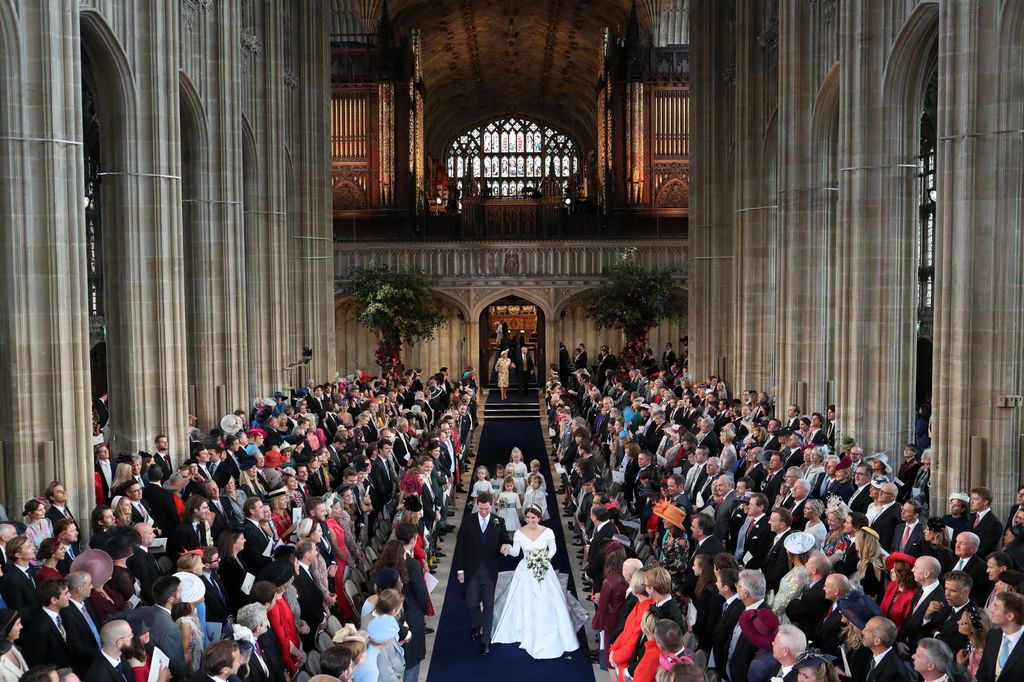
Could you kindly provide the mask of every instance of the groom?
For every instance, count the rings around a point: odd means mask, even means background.
[[[478,640],[481,655],[488,655],[492,624],[499,556],[509,553],[509,545],[505,544],[505,529],[502,519],[491,513],[493,502],[493,494],[483,491],[477,498],[477,512],[464,520],[459,529],[457,544],[464,551],[457,553],[453,563],[459,582],[465,585],[466,601],[470,611],[470,620],[473,640]]]

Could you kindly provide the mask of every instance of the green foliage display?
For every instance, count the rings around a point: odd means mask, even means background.
[[[432,291],[433,279],[421,272],[395,272],[385,266],[374,266],[354,268],[345,290],[352,295],[356,305],[356,318],[362,325],[376,333],[378,337],[377,363],[387,370],[394,370],[401,366],[401,350],[403,345],[433,338],[434,333],[444,322],[437,297]]]

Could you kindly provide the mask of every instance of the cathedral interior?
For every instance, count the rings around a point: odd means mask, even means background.
[[[834,405],[839,429],[870,451],[897,452],[914,438],[915,410],[930,406],[935,498],[982,483],[999,499],[1012,499],[1024,465],[1024,3],[1017,0],[155,0],[0,0],[0,389],[11,401],[0,413],[0,497],[11,510],[55,478],[66,481],[75,507],[89,507],[93,398],[110,395],[112,440],[118,453],[146,450],[156,434],[167,433],[173,451],[186,447],[189,425],[207,430],[260,396],[374,367],[375,336],[355,320],[343,287],[351,269],[374,264],[433,276],[447,323],[433,339],[405,349],[407,365],[425,368],[486,366],[495,319],[513,316],[547,366],[558,354],[558,343],[621,346],[621,335],[596,328],[581,312],[581,295],[600,284],[603,269],[625,253],[652,270],[676,267],[689,305],[651,331],[653,349],[686,341],[691,375],[720,377],[735,390],[773,391],[777,405],[798,404],[809,413]]]

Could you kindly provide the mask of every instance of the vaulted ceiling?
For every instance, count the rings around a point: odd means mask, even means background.
[[[426,127],[428,152],[437,156],[456,134],[476,124],[499,116],[516,115],[541,121],[568,132],[585,148],[592,145],[596,134],[595,111],[596,105],[595,84],[601,64],[603,28],[608,27],[612,36],[626,34],[632,0],[389,0],[388,7],[396,33],[407,36],[412,29],[419,29],[422,41],[421,63],[426,92]],[[334,0],[334,33],[373,32],[380,18],[382,0]],[[667,18],[685,28],[685,0],[640,0],[636,5],[641,24],[657,39]]]

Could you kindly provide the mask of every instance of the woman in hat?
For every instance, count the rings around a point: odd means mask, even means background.
[[[67,547],[61,542],[55,538],[47,538],[42,541],[38,550],[37,559],[42,562],[37,571],[35,578],[37,584],[50,579],[60,579],[65,577],[58,568],[60,564],[65,559]]]
[[[127,602],[119,593],[106,587],[113,574],[113,562],[110,556],[104,550],[90,549],[80,553],[71,564],[71,571],[83,571],[91,575],[93,587],[89,600],[94,609],[96,619],[100,622],[106,622],[112,614],[127,609]]]
[[[971,529],[972,525],[970,518],[970,512],[969,508],[970,498],[967,494],[956,492],[949,495],[948,508],[948,513],[942,519],[946,526],[952,530],[952,536],[950,541],[955,543],[955,539],[960,532]]]
[[[774,640],[781,624],[774,611],[767,609],[755,609],[748,611],[744,611],[739,620],[739,626],[743,635],[756,647],[757,651],[748,669],[748,682],[767,682],[778,665],[772,654]]]
[[[654,513],[664,521],[666,529],[661,551],[661,564],[668,570],[672,577],[674,594],[681,594],[686,573],[689,566],[689,543],[685,528],[686,511],[674,505],[666,503],[658,503]]]
[[[226,519],[227,523],[241,523],[245,520],[244,508],[244,504],[248,497],[246,493],[240,489],[234,477],[232,476],[225,481],[220,493],[220,499],[224,507]]]
[[[205,585],[199,577],[192,573],[182,571],[173,575],[180,580],[180,600],[173,605],[171,615],[180,630],[184,659],[190,671],[196,672],[200,667],[204,645],[203,629],[198,618],[197,607],[205,599]]]
[[[289,538],[296,530],[291,511],[292,507],[288,492],[286,488],[279,488],[270,492],[268,503],[271,511],[271,518],[279,537]]]
[[[800,656],[793,668],[798,671],[798,682],[838,682],[839,676],[832,662],[834,658],[815,650],[807,650]]]
[[[4,636],[0,641],[0,682],[15,682],[20,679],[29,667],[17,646],[13,643],[19,639],[23,627],[20,617],[14,609],[2,608],[0,612],[0,632]]]
[[[787,606],[794,599],[810,584],[810,578],[805,565],[815,546],[814,537],[809,533],[797,531],[791,533],[784,538],[783,544],[786,551],[790,569],[780,581],[779,588],[772,603],[772,609],[784,623],[788,622],[785,612]]]
[[[882,581],[885,574],[885,566],[877,532],[869,526],[865,526],[855,533],[855,545],[858,557],[857,573],[860,577],[860,588],[870,597],[876,601],[882,596]]]
[[[46,504],[42,498],[32,498],[25,503],[23,514],[25,518],[25,533],[33,542],[38,550],[44,539],[53,537],[53,529],[51,521],[46,518]]]
[[[913,576],[912,569],[915,562],[915,557],[901,552],[894,552],[885,557],[885,566],[889,572],[890,580],[886,587],[881,603],[882,615],[889,619],[899,628],[909,613],[914,599],[915,591],[919,586]]]
[[[510,368],[514,365],[509,358],[509,351],[506,349],[501,351],[500,356],[495,365],[497,377],[497,384],[499,388],[502,402],[507,399],[507,389],[509,385],[509,376]]]
[[[970,679],[976,679],[978,670],[983,654],[984,645],[991,627],[991,620],[985,610],[970,601],[966,608],[962,610],[958,623],[958,632],[969,640],[967,647],[955,653],[957,666],[960,671],[966,673]]]
[[[941,568],[941,574],[948,572],[953,566],[957,560],[950,548],[950,541],[946,532],[947,528],[944,519],[936,517],[929,517],[923,530],[924,540],[923,554],[934,558],[939,561]]]

